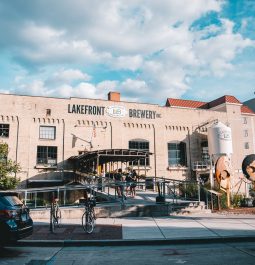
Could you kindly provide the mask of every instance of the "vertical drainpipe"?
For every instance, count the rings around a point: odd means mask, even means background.
[[[19,118],[20,117],[16,116],[17,120],[17,128],[16,143],[16,151],[15,158],[15,162],[18,163],[18,150],[19,136]],[[15,177],[16,179],[16,174],[18,173],[15,173]]]
[[[153,132],[154,136],[153,134],[154,138],[154,159],[155,173],[155,179],[156,181],[157,173],[157,166],[156,151],[156,142],[155,131],[155,127],[153,124]]]
[[[192,176],[192,166],[191,162],[192,164],[191,159],[191,150],[190,135],[190,131],[188,127],[188,142],[189,156],[189,165],[190,163],[189,167],[190,175],[190,179]]]
[[[112,143],[112,126],[111,122],[109,122],[110,126],[110,131],[111,137],[110,141],[111,145],[110,144],[112,150],[113,141]]]
[[[63,145],[62,152],[62,170],[61,172],[62,180],[64,180],[64,165],[65,167],[64,159],[65,143],[65,122],[63,118],[62,122],[63,120],[63,137],[62,141],[63,139],[62,144]]]
[[[19,120],[18,116],[16,116],[17,120],[17,129],[16,144],[16,156],[15,161],[17,164],[18,160],[18,150],[19,136]]]

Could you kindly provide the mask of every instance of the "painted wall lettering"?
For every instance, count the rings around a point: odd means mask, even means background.
[[[82,105],[72,104],[68,104],[68,113],[82,114],[89,115],[99,115],[103,116],[105,111],[105,107],[100,106]]]

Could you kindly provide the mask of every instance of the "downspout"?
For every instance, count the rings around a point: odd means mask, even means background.
[[[188,141],[189,155],[189,160],[190,168],[189,166],[190,175],[190,179],[192,176],[192,166],[191,162],[192,164],[191,157],[191,150],[190,135],[190,131],[188,127]]]
[[[155,132],[155,128],[153,124],[153,128],[154,140],[154,159],[155,173],[155,180],[156,182],[157,172],[157,166],[156,151],[156,141]]]
[[[19,120],[18,116],[16,116],[17,120],[17,129],[16,144],[16,156],[15,161],[17,164],[18,154],[18,150],[19,136]]]
[[[18,116],[16,116],[17,120],[17,128],[16,143],[16,151],[15,158],[15,162],[18,163],[18,150],[19,136],[19,120]],[[16,179],[16,174],[18,173],[15,173],[15,177]]]
[[[63,137],[62,141],[63,139],[62,144],[63,145],[62,152],[62,170],[61,172],[62,180],[64,180],[64,168],[65,164],[64,159],[65,143],[65,122],[63,118],[62,122],[63,120]]]
[[[113,145],[112,138],[112,126],[111,122],[109,122],[110,126],[110,132],[111,136],[110,134],[111,138],[110,140],[111,142],[111,146],[110,144],[112,150],[112,143]]]

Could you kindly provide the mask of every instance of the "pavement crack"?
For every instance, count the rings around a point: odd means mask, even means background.
[[[252,257],[255,257],[255,254],[253,254],[243,249],[242,249],[239,247],[228,244],[227,243],[228,246],[243,253],[248,255]]]
[[[46,265],[52,265],[55,259],[55,258],[58,254],[59,252],[60,254],[60,250],[61,252],[64,248],[64,246],[62,247],[57,251],[56,252],[47,262]]]
[[[197,219],[193,217],[190,218],[195,221],[201,225],[209,231],[216,235],[217,236],[221,238],[223,237],[218,233],[211,229],[206,226]]]
[[[166,237],[163,232],[161,228],[159,226],[155,218],[153,216],[152,218],[154,221],[160,232],[164,238],[165,240],[166,238]]]

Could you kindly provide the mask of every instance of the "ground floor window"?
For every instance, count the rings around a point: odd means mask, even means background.
[[[186,143],[184,142],[172,142],[168,143],[168,164],[170,167],[187,166],[186,159]]]
[[[206,140],[204,143],[203,141],[201,145],[202,151],[202,155],[201,153],[202,159],[202,161],[209,162],[210,160],[210,158],[208,146],[208,142]]]
[[[0,137],[9,137],[9,124],[0,124]]]
[[[53,166],[57,165],[57,147],[55,146],[37,146],[37,164],[44,164]]]
[[[141,139],[137,139],[139,140],[133,140],[129,141],[129,149],[147,151],[149,151],[149,141]],[[138,164],[142,166],[148,166],[150,165],[150,161],[148,157],[147,159],[140,159],[140,161],[135,161],[134,160],[133,165],[138,165]]]

